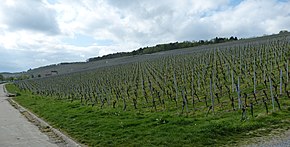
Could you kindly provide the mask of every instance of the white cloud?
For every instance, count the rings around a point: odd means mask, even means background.
[[[19,1],[13,0],[7,0],[0,4],[0,63],[6,63],[0,65],[0,71],[9,70],[13,71],[20,70],[26,70],[32,67],[36,67],[53,63],[73,61],[83,61],[91,57],[115,52],[128,51],[141,47],[154,45],[160,43],[189,40],[210,39],[217,36],[223,36],[228,37],[232,35],[239,37],[249,37],[275,33],[281,30],[287,29],[290,30],[290,1],[266,0],[246,0],[239,2],[231,0],[184,0],[180,1],[172,0],[121,0],[54,0],[53,2],[46,0],[23,0]],[[10,64],[17,68],[9,68],[6,64]]]

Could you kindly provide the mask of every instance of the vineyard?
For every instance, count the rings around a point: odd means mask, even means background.
[[[254,116],[256,107],[265,109],[263,113],[275,112],[283,109],[283,104],[280,99],[284,97],[290,98],[289,83],[289,75],[290,45],[288,36],[283,36],[260,41],[255,41],[199,48],[191,48],[189,53],[166,54],[152,57],[144,55],[139,58],[137,62],[131,62],[124,64],[102,67],[92,70],[44,78],[26,80],[16,82],[16,84],[21,90],[28,91],[38,95],[54,97],[57,99],[64,99],[70,102],[79,101],[82,105],[90,107],[96,107],[100,109],[110,108],[118,110],[129,111],[139,110],[154,112],[165,111],[169,111],[188,116],[195,116],[200,115],[204,116],[230,112],[235,111],[241,111],[242,117],[246,118],[246,112]]]

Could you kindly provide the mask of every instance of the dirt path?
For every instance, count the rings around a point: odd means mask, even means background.
[[[7,98],[4,92],[3,85],[2,83],[0,86],[0,146],[11,147],[56,147],[58,146],[50,141],[49,137],[42,133],[41,132],[37,127],[30,122],[17,110],[12,106],[10,104],[7,100],[8,96]]]
[[[256,143],[252,143],[248,145],[243,146],[246,147],[290,147],[290,130],[288,130],[284,132],[283,133],[279,132],[274,133],[267,136],[258,137],[253,140]]]

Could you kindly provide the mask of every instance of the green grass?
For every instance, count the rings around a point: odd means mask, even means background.
[[[188,115],[188,116],[177,114],[176,111],[164,111],[154,112],[147,110],[133,110],[123,111],[119,109],[108,108],[100,109],[96,107],[86,106],[82,106],[79,101],[70,102],[63,100],[59,100],[49,97],[44,97],[30,94],[30,92],[20,91],[15,85],[9,84],[5,86],[10,93],[18,93],[18,96],[13,99],[50,123],[51,125],[64,131],[77,140],[82,143],[91,146],[213,146],[232,145],[249,138],[256,136],[260,136],[269,133],[274,129],[280,128],[287,129],[290,125],[290,120],[289,116],[290,112],[290,100],[283,98],[282,105],[283,109],[267,115],[263,107],[259,108],[255,107],[255,117],[253,118],[248,114],[247,120],[241,121],[241,111],[219,113],[205,117],[205,114]]]

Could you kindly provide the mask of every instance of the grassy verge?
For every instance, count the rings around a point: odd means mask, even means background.
[[[247,120],[241,121],[241,112],[239,111],[225,113],[207,116],[199,115],[187,116],[176,114],[176,111],[172,112],[168,111],[153,112],[144,110],[124,111],[118,109],[108,108],[100,109],[95,107],[83,106],[78,101],[70,102],[63,100],[59,100],[49,97],[44,97],[32,94],[28,92],[21,91],[15,86],[10,84],[5,86],[10,93],[20,93],[14,100],[46,120],[53,126],[63,130],[83,144],[91,146],[213,146],[232,145],[243,140],[256,136],[264,135],[277,128],[287,129],[290,125],[289,110],[290,100],[281,97],[282,105],[282,110],[267,114],[265,113],[263,108],[255,108],[255,117],[248,116]]]

